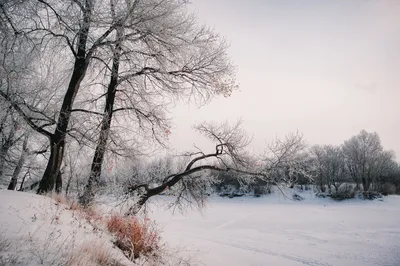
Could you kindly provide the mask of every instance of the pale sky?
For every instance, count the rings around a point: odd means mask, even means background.
[[[172,146],[181,151],[191,149],[194,143],[205,145],[191,128],[192,124],[202,121],[234,121],[242,117],[245,128],[254,139],[250,148],[257,152],[261,152],[274,137],[297,131],[302,133],[309,144],[339,144],[364,129],[370,132],[375,131],[379,133],[384,148],[394,150],[400,162],[400,1],[395,0],[249,0],[193,0],[191,7],[196,11],[200,22],[212,27],[229,41],[230,47],[228,52],[238,69],[237,78],[240,88],[231,97],[214,99],[211,103],[199,109],[194,105],[188,106],[183,104],[175,108],[171,115],[174,123],[171,139]]]

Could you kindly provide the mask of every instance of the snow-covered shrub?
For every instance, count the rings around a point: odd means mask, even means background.
[[[325,198],[330,197],[330,194],[325,192],[317,192],[316,195],[316,197],[321,198]]]
[[[382,194],[383,195],[389,195],[396,194],[396,186],[394,184],[390,183],[384,183],[381,188],[380,191]]]
[[[301,201],[305,199],[301,196],[295,193],[293,193],[292,198],[292,199],[296,201]]]
[[[271,192],[271,185],[270,183],[266,183],[268,184],[254,186],[254,196],[257,197],[261,196],[262,195],[270,194]]]
[[[141,220],[135,217],[126,217],[116,214],[110,217],[107,222],[107,228],[109,232],[115,235],[115,245],[122,250],[129,259],[133,261],[134,259],[138,258],[142,255],[147,256],[155,255],[160,248],[160,244],[161,238],[159,232],[154,223],[153,223],[147,218]]]
[[[372,200],[380,198],[382,198],[382,194],[380,192],[374,191],[368,191],[360,193],[360,198],[367,200]]]
[[[335,200],[342,201],[340,200],[350,199],[355,197],[355,191],[352,184],[345,184],[341,186],[340,186],[337,191],[331,193],[330,197]]]
[[[257,197],[271,193],[271,183],[260,179],[250,179],[245,177],[240,174],[233,172],[220,172],[216,174],[216,181],[213,186],[217,194],[221,196],[236,197],[247,195],[253,195]]]

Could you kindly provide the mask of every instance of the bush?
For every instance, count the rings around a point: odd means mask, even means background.
[[[396,186],[394,184],[390,183],[384,183],[381,188],[381,191],[380,192],[385,196],[389,195],[396,194]]]
[[[365,192],[362,192],[360,195],[361,198],[364,199],[372,200],[380,198],[382,198],[382,194],[376,191],[369,191]]]
[[[351,199],[355,197],[355,192],[353,186],[349,184],[342,185],[344,186],[339,187],[338,191],[336,191],[330,195],[332,199],[340,201],[343,200],[347,199]]]
[[[292,195],[293,200],[297,201],[301,201],[305,199],[299,195],[295,193]]]
[[[135,217],[124,217],[120,215],[112,215],[107,222],[107,228],[110,233],[114,234],[116,238],[115,245],[122,250],[129,259],[133,260],[137,258],[141,255],[148,256],[152,255],[159,249],[160,239],[159,232],[153,223],[147,218],[141,221]]]
[[[321,198],[326,198],[332,196],[328,193],[324,192],[318,192],[317,194],[316,192],[316,197]]]
[[[264,185],[259,185],[254,187],[254,196],[257,197],[261,196],[262,195],[270,194],[271,192],[271,186],[270,184],[266,184]]]

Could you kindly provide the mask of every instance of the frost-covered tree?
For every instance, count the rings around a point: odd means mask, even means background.
[[[246,150],[250,140],[240,121],[232,125],[227,123],[218,124],[212,123],[202,123],[194,127],[198,132],[216,143],[214,152],[205,153],[201,150],[185,153],[186,162],[173,173],[144,180],[143,179],[139,182],[130,184],[127,190],[130,195],[135,196],[137,200],[128,213],[129,214],[135,213],[152,197],[160,194],[168,190],[173,190],[173,194],[177,197],[176,203],[189,202],[194,202],[202,206],[207,195],[207,189],[212,183],[216,181],[216,176],[209,173],[213,172],[230,172],[239,173],[242,179],[249,183],[253,180],[262,180],[266,182],[281,183],[290,183],[291,180],[276,175],[276,170],[288,166],[288,171],[293,174],[297,172],[302,172],[303,168],[298,167],[301,163],[297,159],[299,158],[298,154],[304,149],[304,145],[301,134],[291,134],[282,139],[276,139],[269,147],[267,152],[260,158],[250,155]]]
[[[15,72],[14,64],[16,56],[21,54],[34,57],[35,67],[30,66],[28,75],[19,81],[27,83],[22,86],[1,86],[0,95],[15,109],[28,125],[47,139],[50,147],[50,153],[47,165],[39,185],[38,194],[50,191],[62,184],[60,172],[69,135],[79,142],[89,142],[96,138],[92,118],[74,119],[74,114],[78,117],[84,114],[101,116],[101,130],[98,139],[87,190],[89,195],[100,174],[103,155],[106,147],[113,114],[124,111],[135,117],[139,122],[136,126],[148,127],[152,131],[159,126],[165,131],[165,126],[160,119],[166,99],[172,94],[175,98],[195,99],[207,99],[216,94],[228,95],[235,86],[234,72],[231,64],[226,56],[226,43],[210,29],[198,25],[193,16],[186,11],[187,1],[181,0],[130,0],[126,1],[90,0],[27,0],[25,1],[2,1],[0,11],[1,26],[7,34],[2,34],[2,50],[7,55],[3,61],[7,68]],[[89,106],[75,105],[82,87],[88,91],[96,85],[106,87],[106,93],[85,94]],[[98,100],[105,97],[105,101],[103,111],[93,110],[93,106],[99,106]],[[31,60],[18,60],[22,62],[34,62]],[[114,143],[116,147],[122,144]],[[39,68],[43,63],[44,69]]]
[[[365,192],[369,191],[372,183],[376,181],[380,176],[389,174],[395,168],[394,153],[390,151],[385,151],[382,146],[379,136],[376,132],[372,133],[363,130],[357,135],[344,142],[343,149],[346,162],[346,166],[350,174],[357,186],[361,183]]]
[[[86,205],[92,200],[96,187],[100,179],[102,165],[109,140],[109,135],[112,124],[117,124],[113,119],[114,115],[124,116],[124,124],[130,120],[134,128],[147,129],[140,132],[160,142],[168,133],[168,121],[165,117],[165,111],[172,99],[191,99],[204,103],[215,95],[229,95],[235,87],[234,69],[226,55],[227,46],[223,39],[207,27],[198,25],[194,16],[187,11],[187,2],[178,0],[160,1],[123,1],[111,0],[110,4],[109,25],[118,22],[114,34],[109,40],[110,44],[99,48],[101,52],[99,56],[104,64],[104,73],[109,79],[105,94],[105,105],[103,111],[99,139],[97,144],[85,193],[81,198],[81,202]]]
[[[327,186],[330,194],[332,186],[335,188],[335,192],[337,193],[340,187],[344,182],[349,181],[349,176],[346,167],[345,159],[342,147],[339,146],[327,145],[320,146],[316,145],[311,148],[314,158],[316,166],[316,182],[320,185],[320,189],[325,192],[325,186]]]

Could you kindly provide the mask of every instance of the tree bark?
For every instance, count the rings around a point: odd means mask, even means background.
[[[114,50],[113,57],[113,62],[110,81],[107,90],[106,99],[101,126],[100,134],[91,166],[91,170],[88,181],[83,194],[80,198],[80,202],[83,206],[87,206],[93,201],[96,190],[100,181],[100,178],[108,139],[112,120],[115,99],[118,83],[119,71],[119,67],[121,51],[121,42],[117,42]],[[117,29],[117,33],[116,40],[120,39],[122,36],[122,30],[119,26]]]
[[[26,157],[27,153],[27,146],[29,137],[26,133],[24,140],[21,154],[16,167],[14,170],[13,174],[8,187],[7,189],[10,190],[15,190],[16,186],[17,186],[18,178],[19,175],[25,162]]]
[[[186,168],[185,171],[177,174],[171,175],[169,179],[162,184],[154,188],[150,188],[146,185],[141,185],[132,190],[134,190],[140,187],[145,188],[145,192],[140,196],[138,202],[131,207],[125,214],[126,216],[133,215],[139,212],[140,210],[147,201],[149,199],[154,196],[158,195],[168,188],[173,187],[177,183],[182,180],[182,178],[191,174],[201,171],[206,170],[223,171],[227,172],[232,170],[228,168],[226,169],[222,169],[215,166],[209,165],[202,165],[204,166],[199,166],[192,168]],[[206,154],[203,158],[209,157]],[[216,155],[211,155],[214,156]]]
[[[18,191],[24,191],[24,186],[23,188],[25,180],[27,175],[28,175],[29,172],[26,172],[23,177],[21,181],[20,187]]]
[[[368,192],[369,191],[370,183],[371,183],[370,180],[366,179],[368,178],[363,177],[362,180],[363,188],[364,192]]]
[[[90,25],[92,6],[91,0],[86,1],[85,10],[83,13],[83,22],[78,35],[77,52],[73,71],[60,111],[55,132],[50,139],[51,154],[45,171],[39,185],[37,193],[40,194],[48,192],[53,190],[58,176],[61,178],[59,174],[63,158],[65,146],[65,139],[71,114],[72,106],[81,83],[86,73],[89,63],[89,59],[86,54],[86,47]]]
[[[13,125],[7,137],[5,138],[4,139],[0,148],[0,177],[3,175],[5,163],[6,158],[9,150],[15,143],[15,139],[14,139],[17,129],[18,125],[16,121],[14,121]]]
[[[56,179],[55,190],[57,194],[61,193],[62,189],[62,173],[63,172],[59,171]]]
[[[55,186],[56,180],[60,169],[63,156],[64,148],[64,144],[62,143],[58,143],[53,140],[51,140],[50,149],[50,155],[46,169],[44,174],[42,178],[39,183],[38,194],[41,194],[49,192],[53,190]]]

